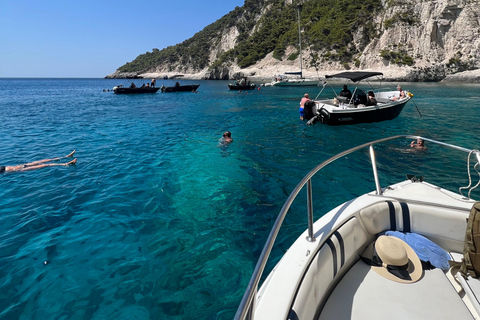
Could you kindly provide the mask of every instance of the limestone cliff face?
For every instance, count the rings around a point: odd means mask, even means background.
[[[381,70],[388,78],[409,81],[439,81],[445,79],[463,79],[463,81],[479,81],[478,72],[467,72],[480,68],[480,0],[438,0],[434,1],[416,0],[383,0],[384,9],[373,19],[377,29],[375,37],[366,37],[363,27],[353,31],[353,45],[358,53],[349,64],[332,61],[318,61],[316,66],[311,65],[310,48],[303,46],[303,63],[305,75],[318,75],[319,71],[324,72],[351,70]],[[240,69],[235,63],[205,68],[199,70],[188,64],[175,62],[157,66],[139,76],[149,77],[182,73],[191,78],[216,79],[229,79],[240,72],[250,76],[267,77],[287,71],[292,71],[292,67],[299,66],[299,60],[290,61],[286,59],[291,50],[287,47],[283,61],[273,58],[271,54],[246,69]],[[212,39],[209,57],[210,65],[225,52],[236,46],[240,32],[236,27],[230,27],[220,32]],[[253,17],[255,26],[250,33],[261,27],[257,24],[262,14]],[[123,76],[117,72],[108,77]],[[461,72],[462,76],[456,78],[452,76]],[[262,9],[262,13],[270,9],[266,6]],[[291,4],[291,0],[285,0],[285,4]],[[315,52],[321,56],[322,52]],[[476,75],[469,78],[470,74]]]
[[[480,68],[480,1],[459,0],[455,1],[449,0],[438,0],[436,1],[405,1],[403,5],[388,8],[382,16],[377,17],[377,23],[382,26],[381,35],[376,39],[367,45],[360,59],[360,66],[366,68],[377,69],[391,65],[388,60],[380,58],[381,50],[403,50],[414,59],[414,65],[405,68],[405,79],[413,81],[430,81],[441,80],[450,74]],[[401,18],[406,11],[414,12],[414,21],[404,22]],[[386,21],[393,21],[391,27],[385,28]]]

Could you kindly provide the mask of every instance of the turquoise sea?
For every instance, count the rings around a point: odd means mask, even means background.
[[[289,88],[263,87],[259,90],[238,93],[228,90],[226,81],[184,81],[201,83],[198,93],[164,93],[137,95],[117,95],[107,91],[122,80],[88,79],[0,79],[0,165],[14,165],[66,155],[76,149],[77,164],[69,167],[60,166],[0,175],[0,319],[232,319],[275,218],[291,191],[306,173],[320,162],[345,149],[376,139],[399,134],[420,135],[469,148],[480,148],[478,121],[480,117],[480,84],[402,83],[414,96],[397,119],[377,123],[335,127],[318,124],[308,126],[298,118],[298,102],[305,92],[315,97],[320,88]],[[366,161],[350,156],[339,169],[327,171],[325,183],[315,182],[313,190],[329,191],[331,196],[315,203],[316,215],[362,192],[374,190],[370,169],[356,166]],[[388,172],[398,164],[406,173],[423,174],[428,181],[445,183],[455,191],[454,175],[441,175],[438,170],[465,166],[464,157],[456,163],[445,163],[445,154],[432,147],[424,154],[435,161],[413,160],[410,152],[400,152],[401,156],[393,156],[393,151],[408,150],[408,140],[386,148],[382,172]],[[306,225],[302,199],[287,218],[267,269],[271,268]],[[226,130],[231,130],[234,142],[227,147],[218,146],[218,140]],[[166,79],[156,85],[170,84]]]

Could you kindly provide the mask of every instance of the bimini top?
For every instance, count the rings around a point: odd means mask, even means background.
[[[353,81],[353,82],[357,82],[373,76],[383,76],[383,73],[379,72],[343,72],[338,74],[330,75],[326,75],[325,78],[340,78],[349,79]]]

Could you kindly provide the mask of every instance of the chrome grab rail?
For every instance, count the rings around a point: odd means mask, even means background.
[[[297,185],[284,204],[277,218],[271,231],[257,263],[255,269],[235,316],[234,320],[253,320],[255,307],[256,297],[259,283],[276,238],[282,225],[284,219],[291,205],[303,187],[307,184],[307,198],[308,220],[308,241],[315,241],[313,229],[313,213],[312,194],[311,179],[316,173],[329,164],[338,159],[356,151],[369,147],[371,161],[376,188],[376,193],[381,196],[382,190],[379,180],[374,150],[373,145],[392,140],[401,138],[410,139],[420,139],[469,153],[474,151],[480,160],[480,156],[476,150],[471,150],[419,136],[407,135],[398,135],[391,137],[385,138],[366,143],[342,152],[324,161],[311,170]]]

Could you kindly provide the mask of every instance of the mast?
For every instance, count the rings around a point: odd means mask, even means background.
[[[300,75],[302,79],[303,77],[302,58],[302,53],[301,38],[301,34],[300,17],[300,11],[302,7],[302,6],[300,3],[298,6],[297,4],[298,17],[298,21],[299,39],[299,48],[300,66]]]

